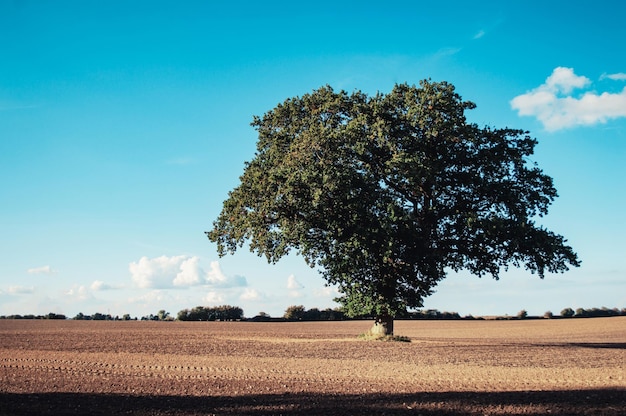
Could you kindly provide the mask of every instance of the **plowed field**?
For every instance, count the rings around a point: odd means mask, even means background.
[[[503,321],[396,321],[395,333],[412,338],[410,343],[365,341],[358,338],[372,323],[363,321],[312,323],[38,321],[0,320],[0,415],[290,415],[375,414],[404,415],[500,415],[509,414],[626,415],[626,317],[586,319]]]

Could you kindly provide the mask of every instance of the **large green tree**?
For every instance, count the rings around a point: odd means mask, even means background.
[[[361,92],[336,92],[328,85],[301,97],[290,98],[251,123],[259,131],[256,157],[246,163],[240,184],[230,192],[208,238],[216,243],[220,256],[234,252],[247,241],[250,249],[274,263],[294,248],[311,267],[318,267],[328,284],[336,285],[341,295],[339,299],[347,314],[375,316],[374,332],[393,334],[393,318],[407,309],[419,307],[447,272],[465,270],[479,276],[490,275],[497,279],[501,271],[511,265],[522,266],[543,278],[545,272],[562,272],[580,263],[564,238],[535,224],[536,218],[545,215],[557,193],[551,178],[528,160],[537,142],[524,131],[477,126],[466,121],[465,111],[475,107],[474,103],[462,100],[450,83],[424,80],[418,86],[396,85],[390,93],[368,96]]]

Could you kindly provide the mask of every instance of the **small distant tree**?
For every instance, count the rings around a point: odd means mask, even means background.
[[[322,315],[320,310],[317,308],[312,308],[310,309],[305,311],[303,318],[303,320],[312,321],[317,321],[321,320]]]
[[[574,316],[575,312],[572,308],[566,308],[562,310],[560,314],[562,317],[569,318]]]
[[[528,315],[527,311],[523,309],[518,312],[517,317],[519,319],[526,319]]]
[[[441,319],[448,320],[454,320],[459,319],[461,318],[459,314],[456,312],[452,312],[444,311],[441,315]]]
[[[304,306],[300,305],[292,305],[287,308],[284,314],[284,318],[288,320],[301,320],[304,318],[306,310]]]
[[[210,308],[211,313],[215,318],[215,320],[230,321],[238,320],[242,319],[243,315],[243,311],[240,307],[228,305],[222,305],[214,308]]]
[[[322,309],[320,318],[321,320],[330,321],[339,321],[347,319],[345,314],[341,308],[337,308],[331,309],[332,308],[327,308],[323,310]]]
[[[112,318],[109,314],[105,314],[98,312],[95,313],[91,315],[91,317],[92,320],[112,320]]]
[[[577,308],[574,316],[577,317],[588,317],[589,315],[588,311],[587,311],[583,308]]]
[[[158,320],[163,321],[169,318],[170,313],[165,311],[166,310],[160,310],[157,314],[157,316]]]
[[[553,317],[553,313],[550,311],[546,311],[543,316],[544,318],[548,319],[552,319]]]
[[[190,320],[189,317],[189,309],[182,309],[184,310],[180,310],[177,314],[177,318],[175,319],[182,321],[186,321]]]
[[[45,319],[56,320],[63,320],[67,319],[65,315],[53,313],[52,312],[45,316],[44,317]]]

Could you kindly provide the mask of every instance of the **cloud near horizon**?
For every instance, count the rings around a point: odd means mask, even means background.
[[[298,298],[303,296],[303,294],[299,291],[305,287],[296,279],[296,278],[294,274],[292,274],[288,276],[287,283],[287,287],[289,291],[289,297],[292,298]]]
[[[517,110],[519,116],[534,116],[541,122],[546,130],[553,131],[579,126],[588,126],[606,122],[611,119],[626,117],[626,86],[618,93],[604,92],[600,94],[594,91],[588,91],[579,96],[572,96],[573,91],[588,87],[593,83],[587,77],[575,75],[573,68],[557,67],[542,85],[524,94],[515,97],[510,103],[512,109]],[[604,74],[600,79],[609,79],[617,81],[626,80],[626,74],[619,73],[617,74]]]
[[[203,285],[222,288],[247,286],[247,282],[244,276],[237,276],[227,277],[222,271],[218,261],[210,262],[210,269],[207,273],[200,265],[200,259],[196,256],[178,255],[180,256],[162,256],[154,258],[142,257],[139,261],[130,263],[129,268],[133,282],[140,288],[168,288],[198,286]]]
[[[10,294],[15,294],[13,295],[22,294],[31,294],[35,292],[35,287],[33,286],[21,286],[18,285],[14,286],[10,286],[7,291]]]
[[[93,299],[93,295],[89,291],[87,287],[83,285],[75,285],[70,289],[64,292],[65,297],[74,301],[84,301],[89,299]]]
[[[55,273],[57,272],[51,268],[52,267],[48,265],[40,267],[30,268],[27,271],[27,273],[32,274],[47,274],[49,275]]]
[[[125,287],[122,285],[112,285],[104,282],[100,280],[94,280],[90,286],[91,291],[98,291],[115,290],[122,289]]]
[[[243,292],[239,297],[240,300],[247,301],[256,301],[262,299],[262,295],[255,289],[250,288],[246,288]]]

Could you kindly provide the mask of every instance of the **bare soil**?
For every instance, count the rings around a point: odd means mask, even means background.
[[[352,415],[356,414],[405,415],[626,415],[626,317],[585,319],[501,321],[396,321],[395,333],[411,338],[412,343],[364,341],[357,336],[370,328],[372,322],[362,321],[310,323],[52,321],[0,320],[0,415],[281,415]]]

